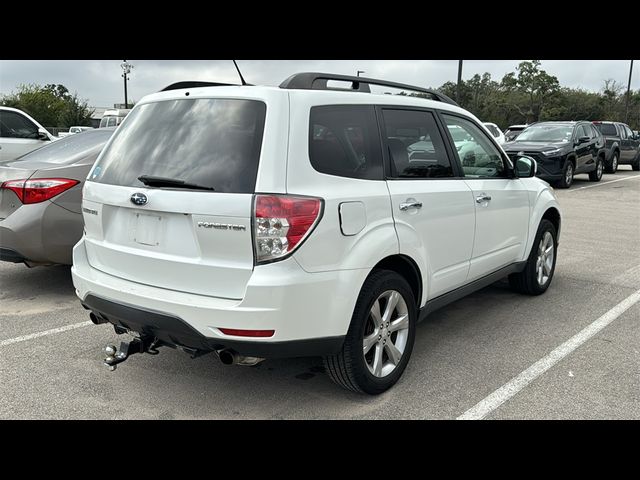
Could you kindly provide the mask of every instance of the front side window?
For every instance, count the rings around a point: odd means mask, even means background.
[[[626,133],[627,138],[629,138],[633,137],[633,133],[630,128],[625,125],[623,127]]]
[[[455,144],[456,152],[464,171],[465,177],[478,178],[502,178],[506,176],[506,171],[502,157],[499,151],[482,129],[467,119],[447,114],[443,114],[442,116]]]
[[[140,187],[144,185],[139,179],[141,175],[167,178],[213,188],[216,192],[231,193],[253,193],[255,188],[267,106],[261,101],[233,99],[206,99],[170,100],[144,104],[135,108],[115,133],[113,139],[90,174],[88,180],[107,184]]]
[[[397,178],[433,178],[454,177],[454,172],[432,112],[405,110],[396,110],[384,109],[383,114],[384,125],[386,134],[385,139],[391,162],[391,176]]]
[[[576,140],[582,137],[591,137],[590,133],[587,129],[585,125],[580,125],[576,127],[576,133],[575,138]]]
[[[373,106],[361,105],[331,105],[311,107],[310,116],[309,153],[311,164],[316,171],[331,175],[352,178],[379,180],[383,179],[382,159],[379,135],[375,118],[375,111]]]
[[[0,110],[0,136],[6,138],[13,138],[34,139],[38,139],[38,127],[32,122],[22,115],[15,112]]]

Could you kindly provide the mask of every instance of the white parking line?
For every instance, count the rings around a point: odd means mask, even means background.
[[[457,420],[479,420],[484,418],[518,393],[534,380],[587,341],[611,323],[640,300],[640,289],[619,303],[588,326],[521,373],[489,395],[457,418]]]
[[[17,337],[5,340],[0,341],[0,347],[2,347],[21,342],[37,338],[56,334],[83,327],[88,326],[94,324],[90,321],[80,322],[81,323],[72,324],[61,327]]]
[[[585,189],[593,188],[606,185],[608,184],[631,179],[636,179],[640,178],[640,175],[632,175],[634,176],[630,176],[609,181],[604,182],[600,182],[592,185],[582,187],[573,189],[570,189],[563,193],[569,193]]]

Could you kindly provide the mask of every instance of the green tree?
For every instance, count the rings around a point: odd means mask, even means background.
[[[17,108],[26,112],[44,126],[49,127],[67,128],[74,125],[90,125],[90,119],[93,111],[89,109],[86,101],[81,101],[76,94],[71,95],[66,87],[60,84],[48,84],[44,86],[33,84],[19,85],[16,92],[3,96],[0,100],[1,105]]]
[[[516,69],[518,72],[511,72],[505,75],[502,80],[501,85],[506,92],[516,92],[523,95],[525,103],[518,105],[518,109],[526,109],[525,112],[527,123],[539,120],[546,104],[560,89],[560,85],[557,77],[550,75],[544,70],[540,69],[541,63],[539,60],[521,62]]]

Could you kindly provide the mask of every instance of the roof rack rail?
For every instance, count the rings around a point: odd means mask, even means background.
[[[351,82],[351,91],[370,93],[369,85],[385,86],[415,92],[429,94],[435,100],[458,106],[456,102],[447,96],[439,92],[433,90],[401,83],[362,77],[314,72],[305,72],[292,75],[281,83],[279,87],[284,89],[329,90],[336,90],[343,91],[347,89],[327,87],[328,80]]]
[[[160,91],[167,91],[179,89],[192,88],[204,87],[215,86],[239,86],[235,84],[218,83],[214,82],[194,81],[183,81],[179,82],[169,85]]]

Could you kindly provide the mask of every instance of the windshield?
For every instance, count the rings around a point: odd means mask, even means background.
[[[545,142],[568,142],[571,138],[573,130],[573,126],[569,125],[540,125],[531,126],[527,128],[517,137],[516,141],[520,142],[522,141]]]
[[[144,104],[134,109],[127,117],[89,176],[90,181],[116,185],[133,186],[143,186],[139,176],[161,177],[214,188],[216,192],[233,193],[254,193],[267,106],[261,101],[233,99],[180,99]]]

